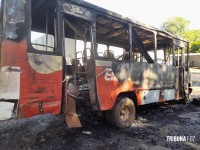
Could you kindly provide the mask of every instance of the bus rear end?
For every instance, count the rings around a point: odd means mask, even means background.
[[[14,113],[19,118],[24,118],[31,117],[35,115],[48,113],[57,114],[61,113],[62,87],[62,70],[63,60],[61,51],[63,50],[61,48],[59,52],[57,47],[53,47],[49,52],[49,45],[45,44],[35,48],[31,43],[31,31],[36,31],[40,26],[40,32],[46,33],[46,35],[54,33],[54,26],[48,27],[48,31],[46,28],[47,24],[53,24],[58,14],[54,11],[58,3],[54,0],[40,2],[32,0],[19,0],[15,1],[11,0],[1,0],[1,46],[0,50],[1,54],[0,61],[1,61],[0,76],[0,120],[5,120],[11,118]],[[45,9],[41,9],[37,10],[37,8],[43,6],[43,2],[46,2]],[[50,14],[51,12],[51,17],[45,19],[46,15],[45,10]],[[46,50],[42,50],[44,46]],[[38,16],[40,17],[38,22]]]

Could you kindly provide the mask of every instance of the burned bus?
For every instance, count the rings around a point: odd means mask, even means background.
[[[135,117],[135,107],[141,105],[166,101],[173,100],[187,101],[191,92],[191,88],[189,66],[189,43],[182,39],[174,36],[168,33],[142,23],[134,19],[125,17],[110,11],[81,0],[0,0],[0,110],[0,119],[4,120],[14,116],[18,118],[25,118],[47,113],[56,114],[63,112],[66,116],[66,122],[69,127],[79,127],[81,125],[76,113],[76,105],[84,95],[88,95],[85,101],[89,99],[89,104],[93,110],[102,112],[110,122],[120,128],[124,128],[130,126]],[[158,51],[162,51],[164,57],[162,61],[158,61]],[[177,53],[181,57],[174,57]],[[187,54],[186,58],[183,56]]]

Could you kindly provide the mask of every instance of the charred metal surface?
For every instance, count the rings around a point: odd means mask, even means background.
[[[116,77],[119,82],[123,82],[131,79],[133,82],[133,86],[136,87],[140,87],[148,89],[152,89],[169,88],[175,88],[176,78],[178,78],[177,71],[177,70],[175,67],[171,66],[158,64],[156,63],[152,64],[136,62],[125,63],[113,62],[112,65],[112,69]]]
[[[14,40],[19,41],[20,41],[24,38],[27,33],[28,30],[27,25],[28,25],[26,21],[28,18],[24,17],[26,16],[26,12],[25,10],[29,7],[25,6],[27,5],[27,0],[6,0],[4,5],[5,7],[3,21],[4,19],[4,26],[3,24],[4,30],[4,35],[6,39]]]
[[[95,63],[94,59],[90,59],[89,61],[88,59],[88,66],[89,66],[87,71],[88,73],[87,72],[88,76],[88,83],[89,91],[90,101],[92,106],[94,110],[97,110],[98,108],[99,103],[98,102],[97,93],[96,84],[95,71],[96,67],[95,69]]]
[[[124,47],[125,47],[129,45],[128,40],[128,33],[127,35],[128,29],[128,25],[122,22],[117,21],[107,17],[100,15],[98,15],[96,19],[96,31],[97,41],[100,43],[102,43],[110,45],[120,45]]]
[[[75,34],[77,35],[76,38],[82,40],[90,41],[91,37],[91,32],[90,34],[91,28],[91,24],[90,22],[85,20],[81,18],[77,19],[76,17],[68,15],[69,14],[65,14],[64,17],[65,32],[65,36],[68,38],[72,38],[73,39],[75,38]]]
[[[63,9],[65,13],[70,14],[74,16],[80,17],[89,20],[87,19],[91,20],[94,20],[94,15],[92,11],[90,11],[87,9],[83,7],[77,5],[71,4],[66,2],[66,3],[63,4]]]
[[[96,81],[97,91],[99,104],[101,110],[107,110],[112,108],[115,103],[117,97],[120,93],[133,92],[137,95],[137,104],[142,105],[155,102],[159,102],[173,99],[178,98],[177,92],[179,91],[179,79],[178,72],[177,68],[173,66],[163,65],[155,63],[151,64],[147,63],[137,62],[114,61],[96,60]]]
[[[145,48],[143,44],[139,38],[139,37],[135,31],[134,28],[132,31],[133,35],[132,36],[133,42],[139,50],[143,56],[144,56],[147,61],[147,62],[152,63],[154,63],[154,61],[150,56]]]
[[[91,104],[94,110],[98,110],[99,109],[98,106],[97,98],[95,97],[97,97],[96,92],[96,84],[94,83],[96,83],[95,79],[90,79],[89,81],[88,79],[89,91],[89,92]]]
[[[182,41],[179,39],[174,39],[173,42],[173,44],[177,46],[182,48],[187,46],[188,44],[188,42]]]

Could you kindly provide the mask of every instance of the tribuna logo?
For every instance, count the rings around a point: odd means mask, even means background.
[[[191,142],[195,142],[195,136],[167,136],[166,135],[167,141],[172,142],[186,142],[190,141]]]

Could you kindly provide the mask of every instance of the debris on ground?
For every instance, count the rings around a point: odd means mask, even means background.
[[[156,105],[152,104],[152,105],[141,106],[137,108],[136,119],[130,128],[124,129],[119,129],[113,126],[102,117],[98,117],[95,113],[91,113],[91,110],[86,109],[82,111],[81,118],[80,117],[83,128],[67,129],[63,115],[50,115],[50,114],[38,116],[32,118],[19,120],[15,119],[8,121],[0,121],[0,146],[2,150],[12,150],[14,149],[19,150],[32,149],[30,150],[45,149],[51,150],[58,149],[81,150],[106,149],[121,150],[132,149],[137,150],[162,149],[166,150],[175,149],[179,150],[186,149],[197,150],[200,146],[200,139],[199,135],[200,127],[200,107],[192,104],[192,101],[186,105],[172,102]],[[167,136],[180,136],[191,136],[195,137],[195,141],[181,142],[173,142],[167,141]]]
[[[91,131],[82,131],[83,134],[90,135],[92,134]]]
[[[200,98],[193,98],[192,103],[192,104],[200,106]]]

